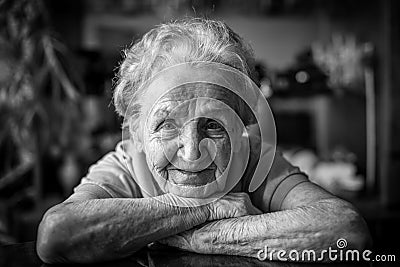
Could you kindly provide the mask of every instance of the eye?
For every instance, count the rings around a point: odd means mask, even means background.
[[[208,130],[209,129],[214,130],[219,129],[221,128],[219,124],[218,123],[214,121],[209,121],[211,122],[208,122],[206,126]]]
[[[177,129],[177,126],[171,121],[167,120],[165,121],[164,121],[158,125],[157,130],[169,131],[173,131]]]
[[[220,133],[224,131],[224,129],[217,121],[213,120],[209,120],[206,124],[205,126],[205,130],[208,132],[213,134]]]

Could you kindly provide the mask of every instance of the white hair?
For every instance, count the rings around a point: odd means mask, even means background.
[[[181,20],[162,24],[151,30],[143,36],[140,40],[124,51],[124,58],[120,66],[117,74],[113,97],[116,110],[120,116],[128,116],[134,120],[140,115],[141,109],[140,98],[143,94],[145,89],[142,85],[158,72],[168,67],[181,63],[201,61],[221,63],[232,67],[244,73],[254,79],[254,59],[252,50],[242,39],[223,22],[208,19],[196,18],[188,18]],[[129,109],[127,114],[128,105]]]

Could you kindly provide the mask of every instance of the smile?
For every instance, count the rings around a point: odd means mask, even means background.
[[[177,171],[181,172],[183,174],[189,175],[198,174],[208,170],[212,170],[211,169],[207,169],[199,171],[189,171],[177,169]]]
[[[212,169],[208,168],[203,170],[197,171],[191,171],[179,169],[170,169],[168,170],[168,174],[169,180],[173,183],[177,185],[184,186],[200,186],[205,185],[215,180],[215,169]]]

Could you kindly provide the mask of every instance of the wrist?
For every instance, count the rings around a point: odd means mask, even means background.
[[[175,195],[171,193],[168,193],[163,195],[155,197],[159,201],[170,207],[173,210],[175,210],[174,214],[178,214],[185,219],[187,226],[187,230],[197,225],[204,223],[209,220],[210,214],[210,209],[207,204],[201,204],[198,200],[194,199],[180,197]]]
[[[186,210],[189,218],[188,219],[188,224],[189,222],[188,229],[194,228],[193,227],[204,223],[208,221],[210,216],[210,214],[209,209],[205,206],[207,205],[199,205],[201,206],[196,206],[184,208],[179,208]]]
[[[209,206],[211,204],[203,204],[205,205],[201,205],[195,208],[198,208],[200,213],[201,213],[201,217],[202,219],[201,223],[204,223],[210,220],[210,218],[211,214]]]

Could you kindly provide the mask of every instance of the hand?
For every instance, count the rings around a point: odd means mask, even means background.
[[[224,254],[233,254],[229,249],[229,242],[225,243],[233,236],[236,236],[239,243],[241,239],[246,240],[245,232],[241,232],[239,233],[245,235],[240,237],[235,234],[235,222],[228,219],[223,220],[216,220],[174,235],[165,238],[157,241],[156,243],[173,247],[183,250],[203,254]]]
[[[213,246],[211,241],[221,226],[217,223],[221,221],[214,221],[198,227],[193,228],[188,230],[162,239],[155,242],[152,247],[159,248],[159,244],[177,248],[181,250],[204,254],[212,254],[212,248]]]
[[[209,213],[208,221],[224,219],[244,216],[249,215],[255,215],[263,213],[257,208],[253,205],[248,194],[243,192],[237,193],[230,193],[219,199],[207,205]]]
[[[263,213],[253,205],[247,193],[231,193],[207,205],[208,213],[208,220],[214,220],[188,230],[157,241],[159,243],[192,252],[207,254],[211,254],[215,251],[214,242],[217,240],[224,240],[233,233],[230,231],[234,228],[235,222],[225,219],[250,215],[255,215]],[[218,247],[219,248],[219,252],[224,251],[223,245],[220,243]],[[228,249],[225,254],[229,254]]]
[[[194,236],[195,229],[191,229],[168,237],[167,237],[154,242],[149,246],[150,249],[154,249],[156,250],[162,248],[164,247],[162,246],[168,246],[177,248],[182,250],[199,253],[199,252],[194,249],[194,246],[193,241],[195,241]]]

